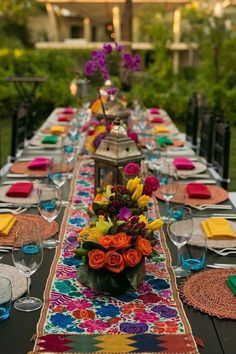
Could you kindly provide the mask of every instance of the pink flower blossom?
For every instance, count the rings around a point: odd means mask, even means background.
[[[144,194],[150,196],[153,194],[151,193],[155,191],[159,188],[160,184],[159,179],[154,176],[147,176],[144,182]]]
[[[125,164],[124,170],[124,174],[129,177],[134,177],[139,175],[140,173],[140,169],[139,165],[136,164],[131,162],[126,165]]]
[[[135,320],[138,321],[146,323],[148,322],[151,323],[155,323],[159,318],[156,313],[142,312],[138,313],[136,313],[134,317]]]
[[[102,331],[106,329],[111,326],[109,324],[101,320],[87,320],[83,322],[85,323],[80,324],[80,327],[84,328],[90,333]]]
[[[66,303],[66,308],[70,311],[72,311],[78,309],[86,309],[92,307],[92,304],[88,301],[83,299],[81,300],[74,300],[70,302]]]
[[[131,131],[129,132],[128,133],[128,137],[137,143],[138,141],[138,137],[137,133],[136,133],[132,131]]]

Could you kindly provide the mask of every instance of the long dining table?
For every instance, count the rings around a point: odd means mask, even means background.
[[[200,353],[225,354],[234,354],[236,351],[236,330],[235,321],[227,319],[220,319],[202,312],[184,303],[183,308],[191,327],[191,330],[198,344],[198,350]],[[33,349],[37,331],[36,327],[40,317],[40,311],[26,313],[15,310],[12,306],[11,315],[7,320],[0,322],[0,352],[6,354],[21,354],[31,352]],[[42,299],[45,297],[45,287],[51,271],[50,269],[53,262],[60,252],[60,248],[63,241],[63,233],[60,231],[60,244],[54,250],[44,249],[43,261],[40,267],[31,278],[31,294]],[[74,174],[62,188],[62,199],[70,203],[62,207],[60,214],[57,219],[59,226],[63,224],[68,216],[70,205],[71,192],[76,182]],[[30,145],[22,152],[21,158],[35,157],[37,153],[43,156],[52,156],[59,153],[59,150],[38,150]],[[236,260],[234,255],[222,257],[208,250],[206,262],[208,264],[215,262],[222,263],[234,263],[236,266]],[[171,255],[172,264],[176,264],[176,248],[169,239],[164,226],[163,233],[168,249]],[[13,265],[12,261],[11,252],[2,254],[1,263]],[[211,212],[207,210],[203,211],[194,210],[193,212],[195,217],[207,216],[211,216]],[[160,216],[165,212],[165,203],[159,200],[158,205]],[[40,129],[44,128],[56,113],[60,109],[56,109],[51,115]],[[37,208],[27,208],[27,213],[34,214],[38,214]],[[81,151],[78,163],[89,158]],[[5,181],[14,181],[15,179],[6,175]],[[177,281],[177,287],[181,285],[182,279]],[[231,205],[231,202],[228,200],[223,203]],[[162,351],[157,351],[154,345],[153,353]],[[80,345],[78,341],[78,352],[80,352]],[[197,155],[193,154],[195,159],[199,158]],[[46,349],[44,352],[54,352]],[[235,214],[234,207],[231,212]],[[46,178],[41,180],[46,182]],[[111,352],[115,352],[111,348]],[[178,129],[175,128],[178,134]]]

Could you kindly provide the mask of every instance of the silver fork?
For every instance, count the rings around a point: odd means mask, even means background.
[[[236,248],[231,247],[233,248],[228,247],[230,248],[225,248],[220,250],[208,247],[208,249],[214,252],[219,255],[224,256],[226,256],[230,254],[236,254]]]
[[[24,208],[20,207],[16,209],[12,209],[6,208],[0,209],[0,213],[11,213],[15,215],[21,214],[22,213],[26,211],[27,209],[28,208]]]
[[[201,179],[201,178],[203,179],[211,177],[208,175],[210,174],[192,174],[184,175],[178,172],[177,171],[177,176],[182,179],[186,179],[197,178]]]
[[[200,210],[211,209],[228,210],[229,210],[233,209],[231,205],[217,205],[205,204],[203,205],[197,206],[193,205],[189,205],[192,206],[190,207],[196,209],[202,211]]]

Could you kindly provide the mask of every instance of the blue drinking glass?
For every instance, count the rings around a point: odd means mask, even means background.
[[[192,272],[196,272],[201,270],[204,268],[205,264],[206,257],[207,251],[207,239],[199,236],[199,239],[201,239],[200,243],[196,245],[195,244],[191,244],[191,238],[189,241],[182,249],[181,252],[181,263],[183,268]]]
[[[12,289],[11,282],[8,278],[4,277],[0,277],[0,321],[2,321],[6,319],[10,316],[12,300]]]

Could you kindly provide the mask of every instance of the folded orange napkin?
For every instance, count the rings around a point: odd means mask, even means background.
[[[16,217],[10,214],[1,214],[0,217],[0,236],[8,236],[8,235],[10,231],[14,225],[16,221]]]
[[[236,234],[233,229],[231,225],[226,219],[222,218],[209,218],[202,221],[201,222],[204,232],[208,238],[218,237],[222,238],[226,238],[231,237],[236,238]]]
[[[199,183],[189,183],[187,186],[186,191],[188,195],[189,198],[206,199],[210,198],[211,196],[211,195],[207,186],[203,184]]]
[[[154,128],[154,132],[155,134],[162,133],[169,133],[169,129],[165,126],[158,126]]]
[[[56,134],[56,135],[65,133],[65,128],[64,126],[56,125],[54,127],[53,125],[50,129],[50,131],[52,134]]]
[[[6,194],[8,197],[21,198],[27,198],[30,194],[33,189],[33,183],[31,182],[17,182],[13,184],[12,184],[6,193]]]

